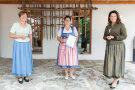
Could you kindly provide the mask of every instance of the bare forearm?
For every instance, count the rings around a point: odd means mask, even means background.
[[[57,36],[57,39],[60,43],[61,41],[61,37]]]
[[[78,35],[76,38],[76,44],[78,40]]]
[[[14,39],[17,39],[22,37],[19,35],[17,35],[10,33],[9,36]]]
[[[32,34],[29,35],[31,46],[32,48]]]

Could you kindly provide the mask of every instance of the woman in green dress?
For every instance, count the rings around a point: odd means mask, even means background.
[[[105,55],[104,66],[104,70],[103,74],[107,77],[110,78],[114,78],[113,82],[110,84],[109,84],[111,89],[117,88],[116,87],[119,83],[119,79],[120,77],[124,77],[125,63],[125,45],[123,41],[124,40],[125,40],[127,36],[126,29],[124,25],[121,21],[119,14],[116,10],[114,10],[110,12],[108,16],[108,24],[105,29],[104,35],[103,37],[105,41],[106,39],[106,48]]]

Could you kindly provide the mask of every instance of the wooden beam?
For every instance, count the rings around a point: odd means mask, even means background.
[[[21,9],[25,10],[23,9],[28,10],[37,10],[38,12],[38,10],[51,11],[59,11],[72,10],[89,10],[91,8],[55,8],[57,9],[53,8],[23,8],[19,7],[18,9],[19,9],[23,10]]]
[[[124,1],[125,0],[121,1],[106,1],[100,0],[102,1],[97,0],[99,1],[92,1],[92,4],[135,4],[135,0],[131,1],[130,0]],[[49,0],[47,1],[34,1],[36,2],[32,1],[33,2],[28,1],[25,3],[36,4],[50,4],[50,1]],[[20,4],[23,2],[19,1],[0,1],[0,4]],[[77,3],[83,4],[88,2],[85,1],[80,1],[82,2],[74,1],[76,2],[70,1],[66,2],[68,1],[64,1],[64,4],[76,4],[74,3],[79,4]],[[57,1],[54,1],[53,4],[61,4],[61,2],[59,1],[55,2]]]
[[[91,53],[92,50],[91,48],[92,46],[92,8],[90,11],[90,34],[89,39],[90,37],[89,44],[89,52],[91,55],[92,51]]]
[[[135,4],[135,1],[93,1],[92,4]]]
[[[21,1],[0,1],[0,4],[21,4]]]

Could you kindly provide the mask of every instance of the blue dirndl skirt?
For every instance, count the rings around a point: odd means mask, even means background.
[[[33,71],[33,64],[32,53],[30,41],[28,42],[19,42],[15,40],[14,39],[13,50],[13,56],[12,60],[13,58],[12,63],[12,75],[19,76],[25,76],[23,77],[31,75]]]

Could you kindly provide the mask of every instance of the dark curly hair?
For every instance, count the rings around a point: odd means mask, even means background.
[[[68,18],[69,18],[71,22],[71,17],[69,16],[65,16],[64,19],[65,21],[67,17]]]

